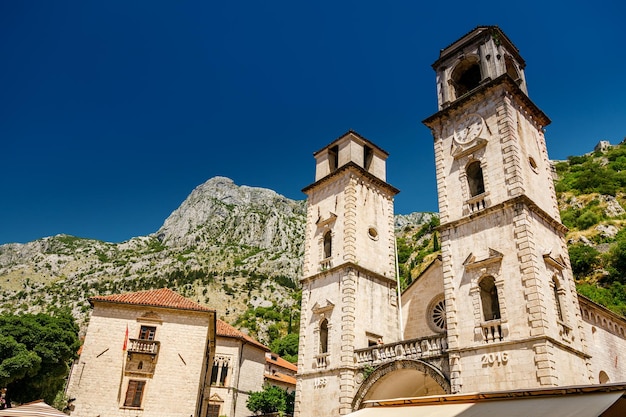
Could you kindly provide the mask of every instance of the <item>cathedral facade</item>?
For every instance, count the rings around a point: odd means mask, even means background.
[[[396,283],[393,199],[398,190],[386,182],[385,165],[387,153],[352,130],[316,153],[316,181],[304,190],[308,197],[300,339],[296,409],[297,416],[344,415],[361,408],[364,401],[436,395],[586,385],[626,380],[626,321],[577,294],[565,240],[566,228],[561,223],[544,133],[550,119],[529,99],[524,71],[525,63],[516,47],[497,26],[478,27],[444,49],[433,66],[436,73],[438,111],[423,122],[433,133],[440,219],[441,253],[400,297]]]

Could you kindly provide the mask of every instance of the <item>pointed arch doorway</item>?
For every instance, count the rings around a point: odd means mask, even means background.
[[[370,400],[381,400],[395,398],[404,398],[451,394],[450,382],[441,371],[432,365],[420,360],[399,360],[380,366],[375,370],[363,381],[352,402],[352,409],[356,411],[361,408],[362,402]]]

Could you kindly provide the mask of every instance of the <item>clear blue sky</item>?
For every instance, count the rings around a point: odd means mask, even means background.
[[[553,120],[546,133],[550,157],[556,159],[587,152],[601,139],[617,143],[626,137],[626,7],[619,1],[552,2],[402,1],[111,1],[0,1],[0,243],[23,242],[61,233],[115,242],[154,232],[195,187],[215,175],[231,177],[237,184],[270,188],[292,199],[304,199],[301,189],[314,181],[314,161],[311,154],[351,128],[389,152],[388,181],[401,190],[396,200],[396,213],[437,210],[432,137],[420,121],[436,112],[435,75],[430,65],[437,59],[439,50],[479,25],[499,25],[520,50],[527,63],[526,74],[531,99]]]

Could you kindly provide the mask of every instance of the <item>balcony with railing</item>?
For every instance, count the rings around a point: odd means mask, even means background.
[[[482,332],[483,336],[483,342],[487,343],[491,343],[498,342],[504,340],[504,335],[501,320],[499,319],[496,319],[481,323]]]
[[[355,350],[354,355],[356,364],[360,366],[369,365],[378,365],[396,360],[407,359],[424,359],[440,357],[446,354],[447,350],[447,336],[443,333],[442,335],[432,336],[373,346],[367,348]]]
[[[145,354],[158,355],[159,350],[160,346],[160,341],[137,339],[129,339],[128,353],[141,353]]]
[[[466,201],[466,206],[469,213],[475,213],[484,209],[487,207],[487,202],[486,198],[488,193],[482,193],[467,200]]]
[[[316,368],[319,369],[323,369],[327,367],[330,361],[330,358],[329,353],[323,353],[315,356],[316,362]]]
[[[319,269],[320,271],[324,271],[332,268],[332,258],[329,257],[324,259],[319,263]]]

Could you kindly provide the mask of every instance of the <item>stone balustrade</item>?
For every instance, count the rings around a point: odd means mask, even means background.
[[[443,355],[447,350],[447,335],[438,335],[427,337],[407,340],[391,343],[373,346],[367,348],[355,350],[354,354],[354,358],[357,365],[377,365],[386,362],[403,359],[417,359],[437,357]]]
[[[471,198],[466,201],[467,206],[470,213],[474,213],[481,210],[485,209],[487,205],[486,200],[486,195],[487,194],[483,193]]]
[[[330,269],[332,266],[331,258],[326,258],[320,262],[320,271],[322,271]]]
[[[159,341],[155,341],[138,339],[129,339],[129,343],[128,352],[131,353],[144,353],[157,355],[159,351],[160,343]]]
[[[329,354],[327,353],[323,353],[325,354],[320,354],[315,356],[316,362],[316,368],[321,369],[323,369],[327,367],[329,363]]]
[[[498,319],[481,323],[482,332],[483,336],[483,341],[486,343],[490,343],[502,341],[504,339],[504,335],[502,329],[501,321]]]

